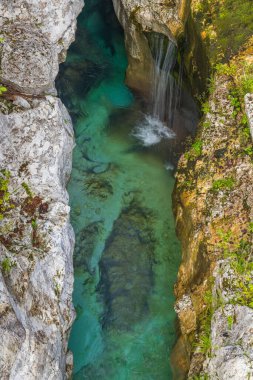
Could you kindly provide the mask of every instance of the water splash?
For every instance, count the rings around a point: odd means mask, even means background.
[[[176,138],[176,134],[172,130],[174,113],[180,94],[180,90],[173,77],[172,72],[175,64],[176,50],[176,45],[166,37],[160,34],[155,34],[152,39],[151,46],[154,56],[154,67],[152,75],[152,88],[151,92],[152,98],[152,115],[145,115],[144,120],[136,126],[132,134],[137,139],[145,146],[149,146],[157,144],[163,139],[172,139]]]
[[[176,168],[175,167],[171,162],[167,161],[168,162],[165,162],[164,166],[167,171],[172,171]]]
[[[172,139],[176,137],[176,134],[161,121],[157,118],[150,115],[145,115],[144,120],[133,129],[132,136],[133,136],[142,143],[143,146],[151,146],[159,143],[163,139]]]

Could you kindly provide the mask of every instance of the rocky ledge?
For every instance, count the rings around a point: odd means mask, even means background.
[[[26,0],[20,2],[3,0],[0,5],[0,62],[1,66],[0,83],[8,89],[0,99],[0,260],[1,264],[0,301],[2,348],[0,352],[0,367],[1,379],[64,379],[70,376],[72,365],[72,356],[67,351],[68,334],[74,317],[72,302],[73,274],[72,254],[74,243],[74,236],[69,220],[68,195],[65,188],[71,169],[71,160],[73,145],[73,130],[71,121],[67,111],[59,99],[55,97],[54,81],[57,74],[59,64],[65,57],[67,48],[74,38],[77,16],[83,5],[83,0],[68,1],[40,0],[36,1]]]

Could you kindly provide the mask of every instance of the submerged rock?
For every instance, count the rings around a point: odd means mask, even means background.
[[[132,328],[133,324],[137,323],[148,314],[148,299],[153,283],[152,264],[154,260],[154,245],[155,243],[151,226],[152,224],[152,213],[148,210],[141,207],[136,201],[132,201],[130,205],[124,209],[114,224],[112,232],[107,241],[103,255],[100,261],[101,280],[99,287],[102,293],[106,308],[106,312],[104,316],[104,326],[115,328],[119,330],[128,330]]]

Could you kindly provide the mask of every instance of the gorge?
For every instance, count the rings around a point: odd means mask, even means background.
[[[21,0],[1,0],[0,5],[0,225],[0,329],[4,343],[0,353],[0,375],[2,379],[107,379],[244,380],[253,378],[252,310],[253,168],[252,158],[253,102],[253,21],[251,0],[239,3],[235,0],[87,0],[83,9],[83,0]]]
[[[74,150],[72,175],[68,188],[72,213],[72,222],[76,237],[76,246],[74,255],[75,275],[74,303],[77,315],[71,334],[69,346],[74,355],[74,378],[79,379],[144,379],[172,377],[169,360],[169,353],[175,341],[175,322],[173,289],[180,257],[180,247],[175,235],[171,199],[174,182],[173,176],[172,151],[176,135],[167,125],[173,126],[172,116],[183,104],[186,113],[188,104],[173,101],[180,89],[172,75],[172,70],[176,60],[176,46],[168,41],[168,45],[162,36],[155,36],[154,54],[156,59],[152,100],[145,103],[142,97],[133,95],[124,83],[127,61],[124,49],[124,34],[114,14],[112,1],[88,0],[79,18],[76,41],[70,48],[66,62],[62,65],[58,79],[58,91],[74,120],[76,146]],[[188,110],[197,122],[197,111]],[[169,105],[171,111],[164,113]]]

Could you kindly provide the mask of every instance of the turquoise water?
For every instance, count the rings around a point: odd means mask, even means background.
[[[86,0],[86,6],[79,19],[77,37],[69,52],[66,63],[62,67],[58,83],[59,91],[74,120],[76,143],[73,156],[73,170],[68,188],[72,212],[71,219],[76,235],[76,244],[74,256],[75,282],[73,298],[77,317],[72,329],[69,346],[74,355],[74,379],[105,380],[168,380],[172,378],[169,357],[175,338],[175,314],[173,310],[173,288],[180,258],[180,247],[175,235],[171,201],[171,195],[174,184],[173,175],[165,168],[167,149],[166,143],[150,148],[140,147],[130,133],[142,117],[143,108],[142,99],[136,99],[124,83],[127,62],[122,31],[115,18],[110,0]]]

